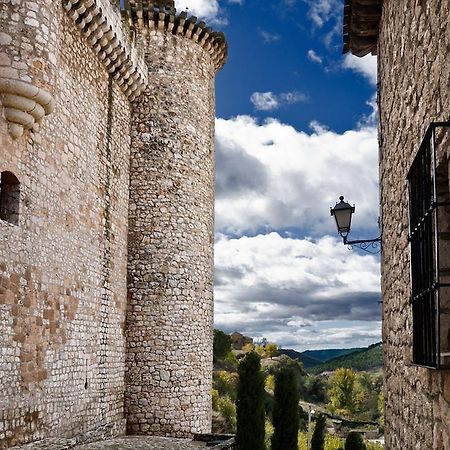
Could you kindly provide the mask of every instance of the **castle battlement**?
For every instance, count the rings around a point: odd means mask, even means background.
[[[63,0],[63,6],[76,25],[83,33],[105,67],[107,71],[111,74],[131,102],[142,93],[148,80],[148,71],[141,49],[132,42],[126,31],[121,20],[119,12],[111,4],[109,0]]]
[[[199,44],[203,49],[209,53],[217,71],[223,67],[226,61],[227,55],[227,43],[224,34],[220,32],[215,32],[202,21],[198,21],[197,17],[193,16],[188,17],[188,14],[184,11],[178,14],[175,8],[168,3],[162,4],[146,0],[142,1],[128,0],[125,4],[125,9],[123,14],[132,30],[145,36],[154,31],[166,32],[176,35],[183,36]]]

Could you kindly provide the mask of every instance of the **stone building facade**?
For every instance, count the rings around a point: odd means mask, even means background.
[[[49,437],[75,437],[79,443],[126,433],[183,436],[210,431],[213,298],[212,294],[214,170],[214,75],[225,63],[227,50],[225,38],[184,12],[177,14],[172,1],[127,1],[123,9],[109,0],[17,0],[0,2],[0,393],[0,449]]]
[[[361,57],[370,52],[378,55],[379,86],[378,91],[379,119],[381,221],[382,231],[382,246],[383,341],[385,374],[385,419],[386,449],[391,450],[448,450],[450,446],[450,372],[442,368],[431,368],[420,362],[420,354],[414,353],[427,333],[420,315],[413,317],[413,310],[421,298],[415,299],[412,288],[426,267],[416,268],[417,257],[409,240],[415,230],[409,230],[410,212],[414,215],[418,207],[410,193],[407,178],[430,123],[449,120],[450,112],[450,2],[438,0],[367,0],[347,0],[345,9],[344,50]],[[448,292],[443,287],[440,291],[441,316],[437,318],[434,311],[432,329],[435,333],[430,345],[430,353],[437,352],[438,358],[431,366],[438,366],[445,361],[450,329],[448,318]],[[449,175],[448,160],[450,152],[448,128],[439,130],[436,152],[436,170],[430,174],[437,179],[437,190],[433,201],[440,201],[440,190],[449,191]],[[438,258],[440,269],[434,282],[442,282],[442,276],[448,272],[448,232],[450,224],[448,208],[444,206],[439,218],[438,231],[434,230],[430,247],[436,253],[435,241],[437,233],[441,239]],[[435,348],[441,340],[441,348]]]

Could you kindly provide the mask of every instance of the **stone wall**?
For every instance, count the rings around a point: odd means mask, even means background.
[[[129,307],[127,317],[127,347],[126,404],[128,431],[133,434],[149,434],[181,436],[210,432],[211,413],[213,292],[214,131],[214,84],[215,66],[210,54],[194,41],[182,36],[163,31],[149,31],[148,38],[147,62],[149,69],[149,85],[144,95],[134,104],[130,181],[129,260]]]
[[[408,197],[406,175],[430,121],[448,120],[450,112],[450,52],[450,5],[447,1],[433,0],[424,1],[385,0],[379,42],[379,75],[381,204],[383,241],[382,268],[382,284],[384,317],[383,332],[386,392],[386,448],[390,450],[411,449],[420,450],[446,450],[450,448],[450,374],[417,367],[411,365],[412,339],[410,296],[410,269],[408,239]],[[450,147],[442,150],[450,154]],[[439,161],[445,155],[439,154]]]
[[[52,25],[58,29],[55,35],[51,29],[54,46],[50,48],[39,38],[41,51],[33,64],[47,73],[41,62],[53,48],[58,49],[51,61],[51,82],[46,88],[54,96],[55,111],[43,119],[38,132],[25,127],[22,137],[12,136],[2,108],[0,120],[0,170],[13,172],[20,181],[20,213],[18,226],[0,220],[0,449],[45,437],[78,436],[80,440],[124,433],[124,331],[126,300],[126,273],[130,105],[123,91],[109,76],[107,71],[72,19],[59,7],[52,18]],[[26,75],[31,58],[21,62],[15,46],[8,46],[15,39],[28,51],[34,51],[18,34],[30,32],[23,28],[23,13],[31,12],[30,17],[35,19],[43,5],[27,3],[27,8],[19,2],[1,2],[2,19],[15,20],[19,25],[15,28],[0,28],[0,38],[3,43],[1,61],[7,64],[14,57],[19,70],[21,63]],[[28,81],[47,80],[37,72]],[[53,7],[59,2],[45,2]],[[0,75],[17,75],[3,71]]]

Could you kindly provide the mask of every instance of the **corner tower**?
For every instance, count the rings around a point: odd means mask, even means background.
[[[214,188],[215,171],[214,159],[214,76],[224,64],[228,48],[223,34],[213,32],[195,17],[188,18],[186,12],[177,14],[172,1],[131,0],[125,5],[127,21],[138,37],[146,40],[146,60],[149,71],[149,82],[145,93],[135,102],[132,129],[128,263],[127,357],[125,402],[129,433],[169,435],[181,437],[210,431],[211,419],[213,296]]]

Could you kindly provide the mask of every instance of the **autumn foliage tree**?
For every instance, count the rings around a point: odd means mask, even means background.
[[[353,411],[355,404],[355,384],[356,376],[353,370],[345,368],[337,369],[331,379],[331,386],[329,390],[330,406],[335,410],[340,410],[344,412],[349,411]]]

